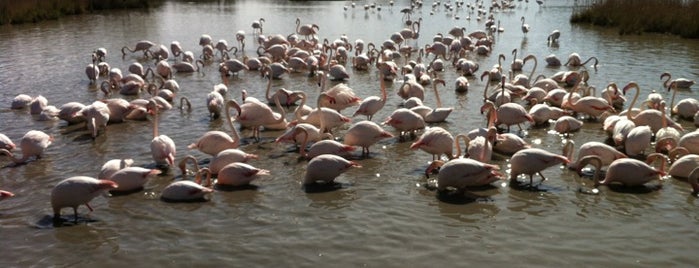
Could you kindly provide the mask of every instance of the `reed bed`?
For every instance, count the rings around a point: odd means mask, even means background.
[[[602,26],[619,27],[619,34],[640,34],[644,32],[663,33],[668,33],[678,35],[685,38],[699,38],[699,1],[693,0],[602,0],[601,2],[582,9],[574,13],[569,20],[573,23],[590,23],[594,25]]]
[[[32,22],[36,22],[44,20],[57,19],[63,16],[88,13],[97,10],[132,8],[146,8],[155,6],[163,0],[66,0],[0,0],[0,25],[5,24],[15,24]]]

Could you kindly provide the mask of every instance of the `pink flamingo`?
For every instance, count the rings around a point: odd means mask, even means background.
[[[328,94],[335,102],[322,102],[321,106],[330,108],[335,110],[339,112],[344,109],[351,106],[359,105],[362,99],[355,95],[354,91],[344,83],[337,84],[331,88],[326,90],[327,76],[324,72],[320,71],[318,73],[319,80],[320,92],[324,92]]]
[[[672,82],[676,83],[676,87],[685,89],[690,87],[695,84],[695,81],[684,78],[679,78],[674,80],[670,80],[672,79],[672,75],[668,72],[664,72],[659,79],[663,80],[663,78],[667,77],[663,83],[664,87],[668,87],[669,88]]]
[[[440,160],[433,162],[430,170],[439,167],[439,173],[437,181],[439,191],[445,191],[451,188],[455,188],[457,192],[462,193],[469,187],[482,186],[487,185],[498,180],[502,179],[502,174],[497,170],[501,169],[496,165],[489,164],[470,159],[460,158],[451,160],[445,163]]]
[[[668,160],[666,156],[658,153],[653,153],[648,156],[646,162],[631,158],[623,158],[614,161],[608,168],[604,179],[600,181],[600,177],[602,162],[598,156],[590,155],[581,159],[578,168],[579,174],[581,169],[589,164],[593,165],[596,170],[593,180],[596,189],[600,185],[607,185],[617,183],[627,186],[639,186],[653,180],[661,180],[661,176],[665,176],[664,168],[665,164]],[[658,170],[646,163],[653,163],[657,159],[661,159],[661,170]]]
[[[149,103],[150,106],[153,111],[153,138],[150,144],[151,154],[153,159],[157,165],[163,165],[174,166],[175,157],[176,153],[176,147],[174,141],[166,135],[159,135],[158,126],[158,107],[152,99]],[[157,95],[157,88],[156,93]]]
[[[10,151],[12,151],[16,146],[9,137],[8,137],[4,134],[0,133],[0,149],[4,149]]]
[[[77,210],[78,206],[83,204],[87,206],[90,211],[94,209],[87,203],[105,191],[117,188],[118,186],[115,182],[108,180],[99,180],[91,177],[83,176],[74,176],[60,181],[53,189],[51,193],[51,203],[54,214],[54,220],[60,219],[60,213],[62,208],[67,207],[72,207],[75,214],[74,222],[78,222],[78,215]]]
[[[668,171],[668,174],[676,178],[685,179],[689,178],[691,173],[695,168],[699,167],[699,155],[695,154],[690,154],[686,148],[682,147],[677,147],[670,151],[669,156],[672,162],[672,163]]]
[[[148,181],[149,177],[161,174],[161,171],[156,169],[148,169],[140,167],[132,167],[126,167],[115,172],[108,179],[118,184],[117,188],[110,190],[116,192],[130,192],[142,189],[146,182]]]
[[[698,193],[699,195],[699,181],[698,183],[699,177],[699,167],[697,168],[695,168],[691,173],[688,180],[693,190],[692,193],[693,196],[697,196]]]
[[[91,104],[85,107],[82,112],[87,122],[87,127],[90,132],[93,139],[97,137],[99,129],[106,129],[107,124],[110,116],[110,112],[108,106],[104,103],[100,101],[96,101]]]
[[[227,149],[220,152],[213,157],[209,165],[209,168],[212,174],[218,174],[221,169],[227,165],[232,163],[239,162],[245,163],[253,159],[258,159],[258,155],[254,154],[250,154],[243,151],[239,149]]]
[[[681,137],[678,143],[678,146],[686,148],[690,153],[695,154],[699,154],[699,129],[694,131],[686,134]]]
[[[306,173],[304,179],[304,185],[314,184],[319,182],[326,183],[332,183],[340,175],[345,172],[350,168],[355,167],[362,167],[357,163],[333,154],[322,154],[310,160],[307,166]],[[361,121],[364,122],[372,122],[370,121]]]
[[[0,201],[1,201],[7,198],[12,197],[15,195],[11,192],[3,190],[0,190]]]
[[[161,194],[161,199],[170,202],[188,202],[200,200],[203,200],[205,195],[215,191],[207,186],[211,186],[211,173],[207,168],[197,169],[195,181],[184,180],[173,182],[164,188]],[[207,174],[205,186],[201,185],[202,179],[202,172]]]
[[[19,147],[22,152],[22,158],[16,158],[13,153],[5,149],[0,149],[0,153],[4,154],[10,157],[12,161],[16,164],[23,164],[27,162],[33,155],[37,160],[41,158],[44,151],[54,140],[53,136],[51,136],[41,131],[35,130],[30,130],[23,136],[20,142]]]
[[[132,166],[134,162],[133,159],[113,159],[108,161],[102,166],[99,174],[97,178],[101,180],[109,180],[113,174],[121,169]]]
[[[574,160],[575,148],[575,144],[572,140],[568,140],[563,150],[563,155],[567,157],[570,161],[568,168],[575,171],[580,165],[580,160],[589,155],[595,155],[599,157],[602,162],[602,166],[607,166],[617,159],[626,158],[627,156],[613,147],[604,143],[595,141],[587,142],[578,148],[577,160]]]
[[[85,122],[85,118],[82,111],[85,107],[85,105],[81,103],[77,102],[70,102],[62,105],[59,109],[58,118],[63,120],[70,124],[75,124]]]
[[[459,148],[458,139],[458,135],[456,140],[451,133],[440,127],[431,127],[424,132],[419,139],[411,144],[410,148],[414,150],[416,149],[420,149],[432,155],[434,161],[438,160],[442,154],[446,155],[449,160],[456,158],[460,155],[460,147],[457,151],[456,155],[453,154],[453,146],[456,144]]]
[[[505,124],[507,126],[507,130],[509,133],[510,126],[516,124],[520,130],[522,129],[520,124],[527,121],[534,122],[534,120],[520,104],[514,103],[506,103],[496,108],[494,103],[490,101],[486,101],[481,108],[481,114],[490,110],[494,110],[496,113],[489,113],[489,115],[495,115],[494,118],[495,125]]]
[[[672,82],[668,87],[668,91],[673,89],[673,94],[672,94],[670,107],[671,109],[671,114],[676,114],[683,118],[690,119],[699,111],[699,101],[695,98],[686,98],[681,100],[674,106],[675,97],[679,87],[677,82]]]
[[[240,106],[240,113],[236,119],[243,127],[251,127],[253,130],[253,138],[259,141],[260,137],[260,127],[265,126],[279,124],[285,122],[286,110],[282,108],[280,103],[279,98],[275,98],[275,103],[282,114],[275,114],[270,107],[263,103],[258,101],[253,101],[247,102]]]
[[[319,94],[317,102],[318,104],[317,109],[313,109],[305,116],[303,115],[307,98],[304,92],[299,91],[298,93],[301,97],[301,103],[295,111],[295,116],[296,118],[295,123],[308,123],[320,128],[323,121],[322,132],[329,131],[351,121],[351,119],[344,116],[336,110],[326,107],[321,107],[323,103],[333,103],[337,101],[328,94],[324,92]]]
[[[270,171],[268,170],[256,168],[248,164],[240,162],[234,162],[225,166],[221,169],[218,172],[217,180],[216,185],[233,186],[242,186],[249,185],[251,181],[260,178],[261,176],[265,176],[270,175]]]
[[[374,114],[380,110],[384,107],[387,99],[387,93],[385,84],[383,80],[384,76],[383,73],[380,73],[379,78],[380,87],[381,93],[381,97],[375,96],[371,96],[366,98],[360,103],[358,108],[353,115],[353,117],[359,115],[365,115],[367,118],[367,120],[371,120]]]
[[[629,89],[633,88],[637,90],[626,114],[629,120],[633,121],[637,126],[644,125],[649,125],[653,134],[663,127],[662,112],[658,110],[652,109],[643,110],[639,113],[635,115],[632,115],[632,109],[636,102],[639,94],[640,89],[637,83],[631,82],[623,88],[624,95]],[[670,118],[668,119],[666,114],[666,122],[668,126],[676,129],[680,131],[684,131],[681,125],[677,123]]]
[[[152,42],[147,40],[142,40],[137,42],[133,49],[130,48],[126,46],[122,47],[121,51],[124,56],[126,55],[125,49],[133,53],[137,51],[143,51],[144,55],[144,57],[151,47],[155,46],[155,43]]]
[[[425,122],[421,115],[410,110],[405,108],[399,108],[392,113],[382,124],[391,126],[398,130],[400,134],[399,137],[402,139],[406,133],[414,136],[414,135],[417,130],[425,128]]]
[[[379,141],[386,138],[391,138],[394,136],[392,134],[386,131],[377,124],[371,121],[363,121],[355,123],[351,126],[345,134],[344,139],[344,144],[352,146],[362,146],[362,156],[368,156],[370,152],[369,147]]]
[[[15,96],[12,101],[11,106],[12,109],[23,109],[27,107],[32,100],[32,97],[28,95],[24,94],[20,94],[16,96]]]
[[[234,149],[240,147],[240,137],[232,122],[230,114],[230,109],[231,107],[235,108],[238,114],[240,114],[240,107],[235,100],[227,100],[224,111],[226,116],[225,118],[233,134],[233,137],[222,131],[208,131],[194,143],[190,144],[187,148],[192,149],[197,149],[202,152],[213,156],[216,155],[222,151],[228,149]]]
[[[542,182],[547,179],[540,173],[546,168],[560,164],[566,164],[571,163],[567,157],[556,154],[537,148],[530,148],[521,150],[514,154],[510,160],[511,170],[510,182],[512,183],[516,182],[517,177],[521,174],[529,175],[530,181],[530,185],[533,185],[533,175],[536,173],[542,177]]]

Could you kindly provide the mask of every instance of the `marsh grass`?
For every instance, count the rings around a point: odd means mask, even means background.
[[[162,2],[162,0],[0,0],[0,25],[5,24],[13,24],[35,22],[46,20],[57,19],[63,16],[88,13],[97,10],[112,9],[135,8],[145,8],[152,7]]]
[[[573,23],[590,23],[594,25],[603,26],[618,27],[620,34],[640,34],[644,32],[667,33],[678,35],[687,38],[699,38],[699,1],[693,0],[603,0],[599,3],[588,7],[575,12],[571,17],[570,21]]]

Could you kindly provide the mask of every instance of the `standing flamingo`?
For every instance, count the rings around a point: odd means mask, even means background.
[[[0,149],[0,153],[4,154],[10,157],[13,162],[17,164],[22,164],[27,162],[32,156],[36,159],[41,159],[42,155],[45,150],[54,140],[53,136],[51,136],[41,131],[35,130],[30,130],[23,136],[20,142],[19,147],[22,152],[22,158],[15,158],[13,154],[9,151],[5,149]]]
[[[512,183],[516,182],[517,177],[521,174],[529,175],[530,181],[530,185],[533,185],[533,175],[536,173],[540,175],[544,182],[546,179],[541,172],[546,168],[560,164],[566,164],[571,163],[567,157],[556,154],[537,148],[530,148],[521,150],[514,154],[510,160],[511,170],[510,182]]]
[[[522,15],[521,20],[522,24],[521,25],[522,32],[526,35],[529,31],[530,30],[530,26],[527,24],[525,24],[525,17],[523,16]]]
[[[153,138],[150,145],[152,158],[153,158],[157,165],[164,165],[173,166],[175,165],[174,160],[175,162],[176,147],[174,141],[166,135],[159,135],[158,126],[158,106],[152,100],[148,103],[152,105],[153,113]],[[157,88],[156,90],[156,96],[157,94]]]
[[[685,89],[689,88],[696,83],[694,82],[696,81],[683,78],[679,78],[674,80],[670,80],[672,79],[672,75],[668,72],[664,72],[659,79],[663,80],[663,78],[667,77],[663,83],[664,87],[668,87],[669,88],[671,83],[675,81],[677,88]]]
[[[668,87],[668,91],[673,89],[673,94],[672,94],[670,107],[671,109],[671,114],[677,114],[680,118],[691,119],[699,110],[699,101],[695,98],[686,98],[681,100],[675,105],[674,105],[676,93],[680,87],[678,86],[679,84],[674,80]]]
[[[414,135],[416,131],[425,128],[425,121],[421,115],[411,110],[404,108],[399,108],[394,111],[382,124],[391,126],[398,130],[400,139],[403,139],[406,134]]]
[[[211,174],[218,174],[221,169],[227,165],[236,162],[240,162],[245,163],[252,159],[258,159],[258,155],[254,154],[250,154],[243,151],[239,149],[225,149],[214,156],[211,160],[209,167]]]
[[[386,138],[391,138],[394,136],[392,134],[386,131],[377,124],[371,121],[362,121],[354,124],[349,128],[345,134],[344,139],[344,144],[352,146],[362,146],[362,156],[368,156],[370,153],[369,147],[379,141]]]
[[[520,104],[514,103],[506,103],[496,108],[494,103],[490,101],[486,101],[481,108],[481,115],[485,112],[493,109],[496,113],[488,113],[494,115],[495,119],[488,119],[494,121],[496,126],[504,123],[507,127],[507,131],[509,132],[510,126],[516,124],[522,131],[520,124],[527,121],[534,122],[534,120]]]
[[[78,206],[83,204],[87,206],[90,211],[94,209],[87,203],[107,190],[117,188],[118,186],[115,182],[108,180],[99,180],[91,177],[83,176],[74,176],[60,181],[53,189],[51,193],[51,203],[54,214],[54,220],[60,219],[60,212],[63,207],[72,207],[75,214],[74,222],[78,222],[78,215],[77,210]]]
[[[362,167],[358,163],[347,160],[339,156],[330,154],[322,154],[310,160],[307,166],[306,173],[304,179],[304,185],[314,184],[319,182],[324,183],[332,183],[340,175],[345,172],[350,168],[355,167]],[[372,122],[370,121],[361,121],[364,122]]]
[[[453,154],[453,147],[455,143],[458,149],[458,135],[456,141],[453,135],[441,127],[431,127],[424,132],[419,139],[411,144],[410,148],[414,150],[418,148],[432,155],[434,161],[438,160],[443,153],[450,160],[459,156],[460,154],[460,147],[457,151],[456,155]]]
[[[650,109],[644,110],[639,113],[635,115],[632,115],[632,109],[636,102],[639,94],[640,89],[637,83],[631,82],[623,88],[624,95],[630,88],[636,89],[634,97],[628,110],[626,114],[629,120],[633,121],[637,126],[646,125],[650,126],[652,132],[654,133],[663,127],[662,112],[658,111],[660,110]],[[679,124],[674,121],[670,118],[666,118],[666,122],[669,126],[674,128],[680,131],[684,131],[683,127]]]
[[[353,115],[353,117],[359,115],[365,115],[367,118],[367,120],[372,120],[373,115],[384,107],[387,99],[387,93],[385,84],[383,80],[384,75],[380,72],[379,79],[381,93],[381,97],[375,96],[371,96],[366,98],[360,103],[358,108]]]
[[[570,161],[568,168],[572,170],[578,169],[581,159],[589,155],[595,155],[599,157],[602,162],[602,166],[607,166],[617,159],[626,158],[627,156],[613,147],[604,143],[595,141],[590,141],[580,146],[576,159],[574,158],[575,150],[575,144],[572,140],[568,140],[563,150],[563,155],[567,157]]]
[[[316,73],[318,73],[319,80],[318,83],[320,87],[320,92],[326,92],[329,96],[333,98],[334,102],[323,102],[321,106],[330,108],[340,112],[347,107],[352,106],[358,105],[363,100],[356,95],[353,90],[344,83],[340,83],[336,85],[331,88],[326,90],[327,76],[324,72],[320,71]]]
[[[121,51],[124,56],[126,55],[125,49],[133,53],[137,51],[143,51],[144,55],[144,58],[147,54],[147,53],[151,47],[155,46],[155,43],[152,42],[147,40],[142,40],[137,42],[134,48],[132,49],[126,46],[122,47]]]
[[[236,119],[243,127],[251,127],[253,130],[253,138],[259,141],[260,137],[260,127],[281,124],[286,125],[286,111],[280,104],[279,98],[275,98],[275,102],[278,109],[280,110],[281,114],[275,114],[269,106],[259,101],[249,101],[240,106],[240,113]]]
[[[263,24],[265,21],[265,19],[263,18],[259,18],[261,19],[252,22],[251,26],[253,29],[253,35],[259,35],[263,34]]]

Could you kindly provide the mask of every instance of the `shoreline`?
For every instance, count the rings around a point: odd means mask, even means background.
[[[574,24],[584,23],[593,25],[613,28],[617,28],[620,35],[650,33],[673,34],[683,38],[694,39],[699,38],[699,21],[695,18],[699,18],[699,1],[677,0],[662,0],[658,1],[644,0],[605,0],[600,3],[592,5],[579,11],[575,12],[571,15],[570,22]]]
[[[94,13],[95,11],[121,9],[146,9],[158,6],[164,2],[163,0],[148,0],[144,1],[134,0],[26,0],[22,1],[10,0],[0,0],[0,25],[10,25],[15,24],[34,23],[49,20],[55,20],[65,16]]]

